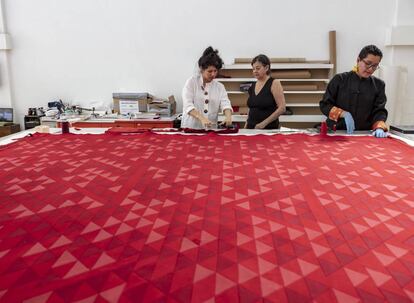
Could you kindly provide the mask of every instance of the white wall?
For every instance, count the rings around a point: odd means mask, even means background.
[[[394,120],[397,124],[414,125],[414,45],[403,45],[405,46],[396,45],[394,46],[388,46],[387,48],[390,54],[390,65],[399,67],[403,67],[404,73],[400,75],[399,80],[408,84],[404,87],[399,87],[398,93],[397,97],[398,101],[396,105],[396,113]],[[392,26],[414,26],[414,0],[398,0],[396,8],[395,15]]]
[[[13,48],[10,52],[11,87],[14,104],[21,120],[28,107],[46,106],[47,102],[57,98],[86,105],[91,101],[111,102],[113,91],[148,91],[162,98],[174,93],[181,109],[181,89],[186,79],[192,75],[196,62],[204,49],[209,45],[219,49],[226,63],[231,63],[234,57],[253,56],[259,53],[280,57],[305,57],[309,59],[328,59],[328,30],[337,30],[338,72],[350,70],[359,51],[364,45],[374,43],[383,49],[386,29],[393,23],[395,2],[387,0],[288,0],[267,0],[255,1],[243,0],[211,1],[187,0],[153,0],[149,1],[121,0],[3,0],[6,23],[13,40]],[[0,107],[5,102],[0,99]]]
[[[397,18],[395,21],[396,25],[414,25],[414,1],[410,0],[397,0],[398,4],[397,5],[397,9],[396,14]]]
[[[3,12],[3,2],[0,0],[0,107],[13,107],[11,92],[10,77],[9,78],[10,73],[9,64],[9,50],[7,50],[9,47],[6,42],[3,38],[4,38],[3,34],[7,32],[6,24],[4,19]]]

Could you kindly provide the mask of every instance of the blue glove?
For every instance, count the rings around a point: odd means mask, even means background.
[[[378,138],[386,138],[387,136],[387,134],[383,129],[379,128],[374,131],[374,136]]]
[[[354,132],[355,128],[355,124],[354,120],[352,116],[349,112],[345,112],[344,117],[346,125],[347,130],[347,134],[352,134]]]

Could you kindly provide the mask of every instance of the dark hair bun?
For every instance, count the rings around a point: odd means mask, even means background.
[[[218,54],[218,50],[214,50],[210,45],[209,47],[205,49],[203,53],[203,57],[206,56],[213,54]]]
[[[204,50],[203,54],[198,61],[198,64],[201,69],[206,69],[210,66],[215,66],[218,70],[222,68],[224,62],[223,61],[218,54],[218,50],[214,50],[213,47],[210,46]]]

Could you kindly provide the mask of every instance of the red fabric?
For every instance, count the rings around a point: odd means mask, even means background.
[[[120,134],[125,133],[142,133],[151,131],[151,129],[144,129],[132,127],[112,127],[107,130],[106,133]]]
[[[203,129],[198,129],[186,128],[180,129],[185,133],[198,133],[203,134],[208,133],[225,134],[238,133],[239,129],[237,125],[235,125],[237,126],[232,128],[214,129],[207,130]]]
[[[394,140],[368,137],[335,138],[300,135],[248,136],[220,136],[213,134],[202,136],[162,135],[146,133],[126,136],[100,135],[52,135],[38,134],[0,149],[0,302],[166,302],[260,302],[368,302],[412,302],[414,298],[414,161],[412,148]]]
[[[235,128],[213,129],[209,130],[201,129],[181,128],[177,129],[173,128],[167,129],[144,129],[129,127],[113,127],[107,130],[106,133],[111,134],[118,134],[141,133],[149,132],[164,133],[181,132],[188,133],[212,133],[223,134],[238,133],[239,129],[237,125]]]

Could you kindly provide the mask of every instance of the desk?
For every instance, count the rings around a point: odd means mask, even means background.
[[[18,124],[10,124],[12,125],[0,126],[0,137],[2,137],[13,134],[19,132],[20,132],[20,125]]]
[[[68,120],[71,124],[72,127],[81,128],[99,128],[122,127],[128,127],[148,129],[157,128],[169,128],[173,127],[173,123],[176,117],[177,116],[167,117],[161,117],[157,119],[118,119],[98,118],[94,118],[90,119],[89,117],[79,116],[80,117],[70,118]],[[42,118],[42,124],[48,125],[52,127],[60,127],[60,123],[59,120],[48,118]]]
[[[123,127],[142,128],[146,129],[157,128],[172,128],[174,119],[145,120],[131,119],[129,120],[118,120],[110,121],[100,120],[83,121],[72,123],[72,127],[83,128],[88,128],[90,127],[95,128],[104,127],[102,128],[117,127]]]
[[[0,289],[4,302],[17,302],[41,297],[49,300],[92,301],[98,298],[127,302],[209,302],[239,302],[239,298],[252,302],[264,299],[268,302],[350,302],[359,300],[409,302],[414,291],[414,160],[412,147],[393,139],[379,139],[363,136],[331,137],[309,136],[305,134],[241,136],[201,135],[164,135],[148,133],[130,135],[92,134],[36,135],[0,149],[0,239]]]

